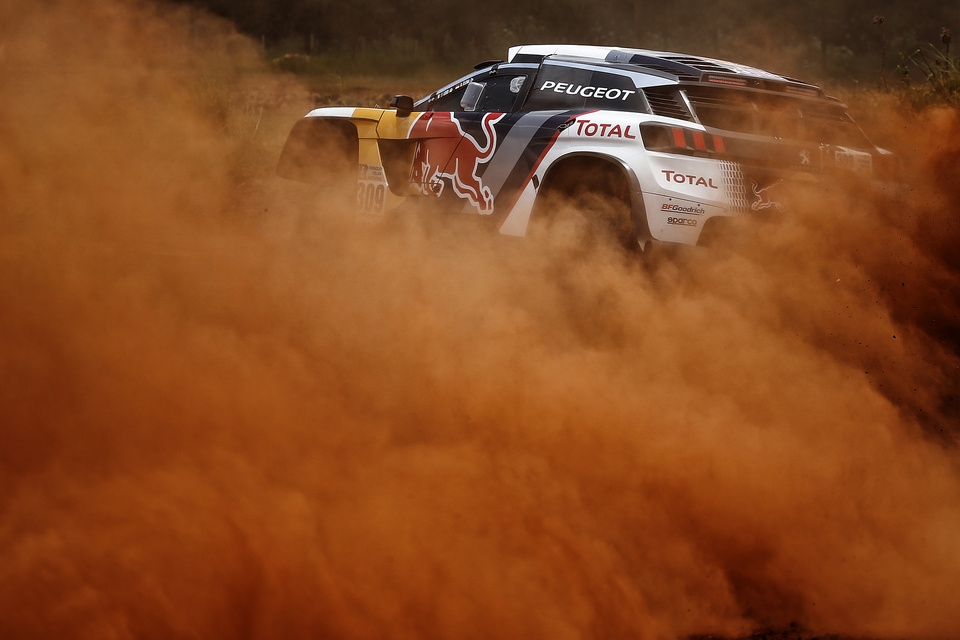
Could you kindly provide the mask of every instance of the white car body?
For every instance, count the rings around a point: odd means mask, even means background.
[[[318,162],[332,131],[357,165],[357,207],[364,213],[379,213],[396,208],[411,198],[436,198],[466,213],[486,217],[502,234],[525,236],[540,195],[560,168],[575,158],[577,169],[595,165],[622,178],[636,243],[642,247],[651,242],[696,245],[714,222],[782,208],[781,184],[798,175],[854,174],[872,180],[895,165],[888,153],[872,145],[848,116],[845,106],[812,85],[745,65],[693,56],[625,48],[569,45],[529,45],[510,48],[507,61],[483,63],[472,73],[416,102],[398,95],[392,109],[322,108],[311,111],[293,128],[277,169],[282,176],[309,181],[318,178]],[[564,181],[578,178],[578,171],[566,171]]]

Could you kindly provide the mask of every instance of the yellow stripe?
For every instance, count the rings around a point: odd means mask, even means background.
[[[385,111],[380,119],[377,128],[377,132],[380,138],[387,139],[404,139],[408,138],[410,130],[419,117],[424,114],[421,112],[413,112],[409,116],[402,118],[397,116],[396,111]]]

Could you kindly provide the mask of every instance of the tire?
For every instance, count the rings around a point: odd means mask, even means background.
[[[560,165],[551,168],[541,186],[531,219],[530,235],[539,239],[547,238],[580,244],[584,249],[604,245],[616,245],[629,250],[638,248],[631,210],[629,183],[623,170],[610,162],[590,157],[577,157],[563,161]]]
[[[277,165],[277,172],[280,177],[309,184],[331,202],[335,203],[338,208],[351,208],[356,201],[359,149],[359,141],[356,127],[352,122],[319,118],[303,118],[297,123],[286,141]]]

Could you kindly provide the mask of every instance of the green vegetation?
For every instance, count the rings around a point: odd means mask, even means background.
[[[344,75],[364,75],[373,71],[398,77],[411,77],[450,69],[505,55],[508,45],[549,41],[620,45],[679,51],[730,59],[821,82],[838,81],[890,86],[896,61],[937,40],[942,29],[960,24],[960,4],[925,0],[905,3],[894,0],[809,0],[803,3],[786,3],[769,0],[684,0],[668,3],[645,0],[611,0],[600,4],[579,0],[557,0],[546,5],[528,0],[490,0],[480,3],[438,0],[429,3],[399,0],[352,3],[311,0],[167,0],[202,8],[232,21],[240,31],[252,37],[280,67],[302,74],[340,73]]]
[[[477,61],[505,55],[508,46],[522,42],[550,40],[607,43],[686,51],[744,62],[816,82],[851,105],[859,122],[874,135],[884,127],[871,125],[872,114],[898,105],[906,112],[942,105],[960,108],[960,63],[950,55],[950,30],[939,25],[960,17],[940,6],[915,9],[916,18],[894,7],[887,16],[873,15],[875,4],[813,2],[814,7],[802,15],[790,6],[761,23],[751,19],[760,2],[742,4],[722,0],[711,10],[718,20],[692,26],[663,13],[646,21],[643,9],[619,9],[627,18],[615,26],[615,9],[599,14],[590,26],[554,16],[547,20],[533,20],[523,2],[514,7],[487,5],[492,15],[482,21],[472,7],[435,6],[435,20],[425,21],[422,7],[408,6],[406,23],[399,19],[400,7],[372,9],[363,19],[347,6],[315,5],[309,19],[287,22],[263,13],[244,13],[242,0],[226,11],[212,0],[194,0],[190,3],[203,6],[190,25],[194,45],[201,49],[228,42],[219,52],[204,51],[191,87],[198,106],[224,134],[230,145],[234,178],[240,184],[254,184],[271,169],[291,124],[313,107],[334,105],[383,106],[397,93],[419,97],[456,78]],[[228,20],[217,24],[199,16],[211,10],[231,18],[248,34],[259,37],[238,37]],[[303,16],[292,9],[307,0],[289,0],[272,5],[277,12]],[[499,19],[511,13],[526,17],[496,28]],[[571,15],[585,11],[566,0]],[[696,1],[686,3],[687,11],[699,7]]]
[[[955,58],[950,56],[949,49],[951,34],[948,29],[944,29],[940,39],[945,46],[942,51],[931,44],[918,50],[906,57],[900,66],[901,80],[900,92],[903,100],[914,107],[922,107],[939,104],[960,108],[960,66]],[[913,78],[919,72],[921,79],[918,83]]]

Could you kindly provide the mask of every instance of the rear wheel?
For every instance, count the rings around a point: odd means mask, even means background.
[[[349,121],[320,118],[303,118],[296,124],[283,149],[277,167],[277,172],[281,177],[312,185],[315,191],[328,203],[339,209],[345,210],[352,209],[357,199],[359,146],[359,140],[356,126]]]
[[[531,220],[530,235],[536,238],[550,237],[555,240],[575,242],[586,248],[604,244],[615,244],[628,249],[638,248],[631,212],[629,183],[623,169],[599,158],[578,157],[566,160],[548,172],[540,189]]]

